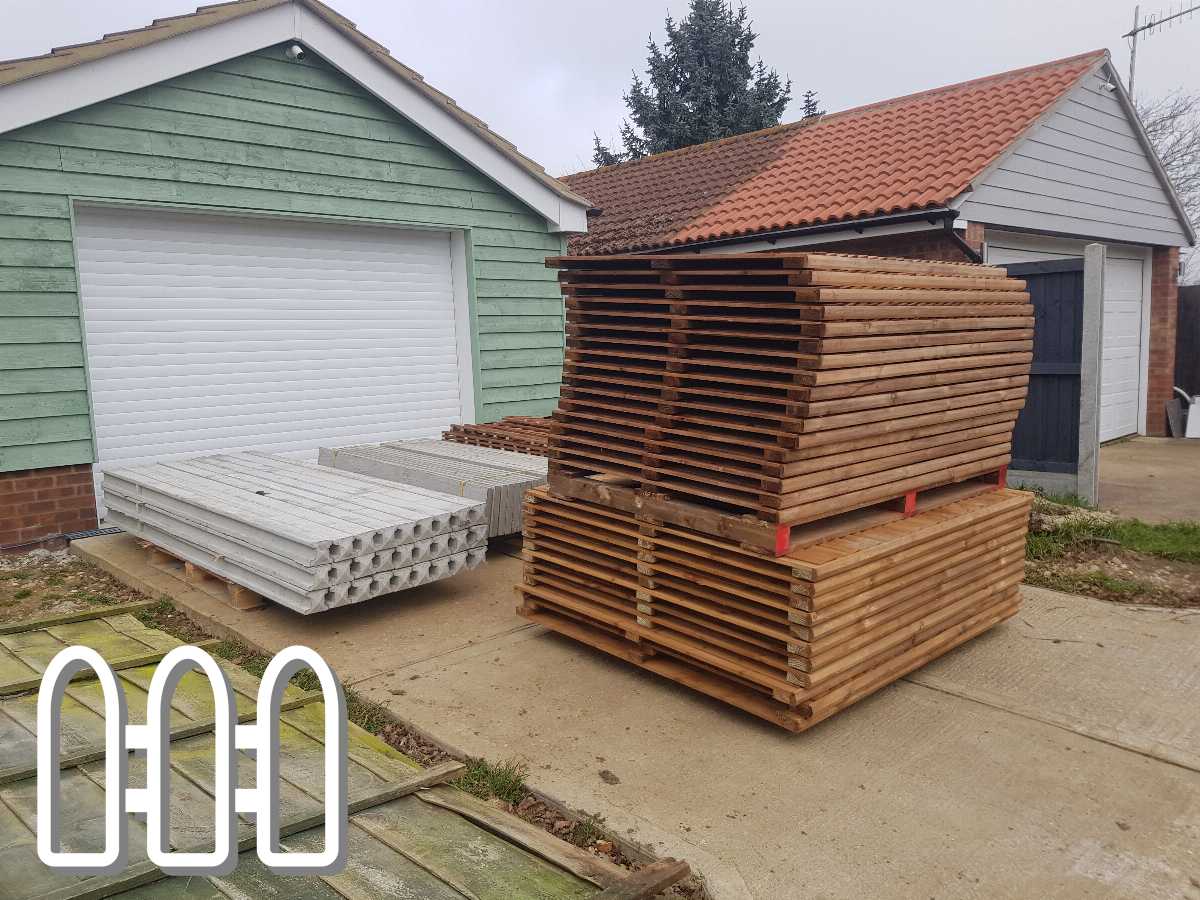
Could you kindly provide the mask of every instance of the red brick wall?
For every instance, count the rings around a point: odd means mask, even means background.
[[[972,261],[961,245],[948,234],[941,230],[869,237],[848,241],[839,241],[827,244],[806,245],[800,250],[828,250],[832,252],[854,253],[959,262],[968,262]]]
[[[1149,371],[1147,387],[1147,433],[1151,435],[1167,435],[1165,406],[1172,394],[1174,380],[1178,298],[1179,249],[1175,247],[1154,247],[1152,260],[1149,350]]]
[[[982,255],[983,247],[985,240],[985,228],[983,224],[979,222],[968,222],[965,231],[964,240],[977,253]]]
[[[97,527],[97,518],[91,464],[0,472],[0,552],[11,545],[28,545],[12,548],[16,551],[32,550],[39,543],[65,533],[90,529]]]

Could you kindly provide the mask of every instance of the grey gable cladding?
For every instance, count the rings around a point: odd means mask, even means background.
[[[91,462],[93,454],[71,228],[72,196],[272,213],[344,217],[388,223],[443,225],[469,229],[477,416],[485,422],[507,414],[548,414],[558,396],[563,340],[562,304],[554,274],[543,266],[544,257],[564,251],[564,237],[551,233],[545,219],[314,55],[292,62],[277,46],[0,135],[0,471]]]
[[[1177,246],[1189,243],[1176,211],[1116,92],[1105,90],[1106,67],[1090,73],[989,172],[962,201],[959,210],[966,220],[1001,226],[1143,244]]]

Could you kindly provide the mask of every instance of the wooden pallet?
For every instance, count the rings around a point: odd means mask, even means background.
[[[819,536],[782,558],[763,557],[731,541],[662,522],[646,512],[557,497],[543,487],[527,494],[521,614],[548,627],[670,677],[794,730],[802,730],[1011,615],[1019,601],[1030,494],[1000,489],[965,497],[908,517],[876,523],[839,536]]]
[[[896,521],[986,492],[1003,489],[1006,485],[1006,469],[1002,467],[970,479],[952,482],[947,479],[924,489],[911,489],[897,497],[887,497],[872,504],[801,524],[772,524],[755,517],[644,488],[638,479],[607,475],[580,477],[552,474],[548,480],[548,491],[561,498],[576,499],[636,514],[649,520],[680,526],[733,542],[750,553],[773,556],[784,556],[815,542]]]
[[[635,479],[642,488],[781,525],[796,525],[919,490],[996,471],[1010,463],[1012,426],[1026,399],[1034,321],[1025,284],[989,267],[831,254],[782,254],[555,257],[567,308],[567,335],[562,393],[547,439],[552,473],[567,476],[605,473]]]
[[[550,423],[549,418],[521,416],[508,416],[497,422],[477,424],[454,424],[442,436],[443,440],[496,449],[501,449],[541,456],[546,456]]]
[[[170,552],[147,541],[139,540],[139,546],[145,551],[148,563],[156,568],[167,571],[191,585],[214,597],[229,607],[241,611],[260,609],[272,602],[261,595],[189,561],[181,559]]]

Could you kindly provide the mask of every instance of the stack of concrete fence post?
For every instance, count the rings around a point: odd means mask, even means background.
[[[254,452],[240,452],[105,472],[103,479],[104,499],[111,522],[173,555],[301,613],[308,614],[398,591],[474,568],[485,559],[487,532],[484,502],[409,485],[402,485],[293,459]]]
[[[520,532],[522,525],[522,505],[525,492],[545,482],[548,462],[545,458],[511,451],[435,440],[421,440],[321,449],[318,462],[326,466],[484,501],[486,505],[489,536],[494,537]]]

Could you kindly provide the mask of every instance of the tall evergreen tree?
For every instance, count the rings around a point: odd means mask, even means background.
[[[631,87],[624,97],[631,116],[621,127],[622,150],[609,149],[595,136],[593,161],[600,166],[777,125],[791,97],[791,80],[783,81],[774,69],[768,69],[761,60],[751,64],[750,55],[757,37],[744,5],[735,10],[727,0],[691,0],[688,15],[678,24],[668,15],[665,22],[667,40],[662,48],[650,38],[645,80],[635,73]],[[815,92],[805,93],[805,115],[820,114]]]
[[[820,108],[819,100],[815,91],[811,90],[806,90],[803,95],[803,110],[802,114],[804,118],[810,118],[824,114],[824,110]]]
[[[620,152],[614,152],[601,143],[599,136],[594,133],[593,161],[598,167],[612,165],[624,161]]]

